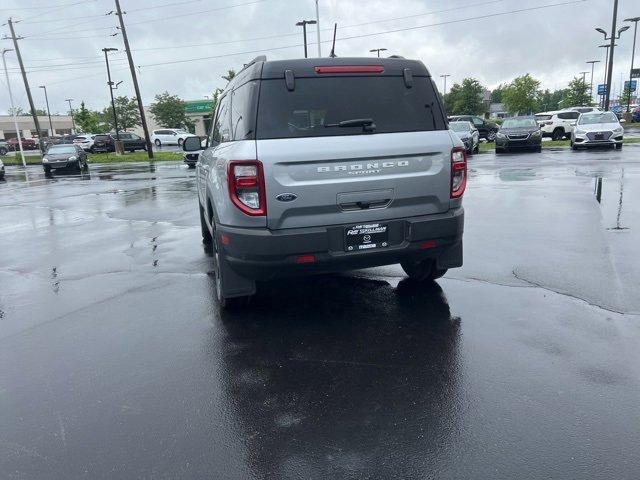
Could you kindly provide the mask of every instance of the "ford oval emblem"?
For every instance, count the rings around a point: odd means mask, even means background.
[[[289,202],[293,201],[297,199],[297,195],[296,195],[292,193],[281,193],[275,197],[277,201],[285,202]]]

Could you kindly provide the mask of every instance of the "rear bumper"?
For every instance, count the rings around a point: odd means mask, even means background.
[[[243,229],[221,226],[217,227],[218,243],[230,268],[242,277],[254,280],[267,280],[280,277],[349,270],[399,263],[408,260],[435,258],[439,269],[454,268],[462,265],[462,240],[464,220],[464,209],[460,207],[441,214],[382,221],[388,225],[389,247],[372,251],[346,252],[344,246],[344,229],[352,224],[270,231],[266,229]],[[314,262],[298,264],[299,255],[313,256]]]

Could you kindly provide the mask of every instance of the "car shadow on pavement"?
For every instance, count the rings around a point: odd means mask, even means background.
[[[395,288],[385,281],[342,275],[321,275],[283,281],[263,287],[247,310],[216,317],[214,329],[223,328],[223,384],[228,403],[242,427],[250,456],[247,460],[258,478],[293,478],[296,471],[314,478],[341,478],[354,474],[359,478],[414,478],[438,470],[439,452],[443,444],[453,444],[460,420],[459,395],[460,362],[458,355],[460,319],[452,316],[445,295],[437,282],[422,284],[406,279]]]

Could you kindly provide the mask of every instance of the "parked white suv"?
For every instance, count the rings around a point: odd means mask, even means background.
[[[153,131],[151,138],[152,143],[159,147],[163,145],[176,145],[181,146],[186,138],[196,136],[183,129],[159,129]]]
[[[554,140],[560,140],[570,137],[576,122],[581,112],[570,110],[562,110],[560,111],[556,111],[542,112],[535,115],[536,120],[540,126],[543,137],[550,137]]]
[[[96,134],[82,134],[73,139],[73,144],[80,146],[84,151],[93,152],[94,139],[95,139]]]

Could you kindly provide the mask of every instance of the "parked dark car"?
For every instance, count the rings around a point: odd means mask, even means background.
[[[457,115],[448,117],[449,122],[458,121],[467,121],[472,123],[478,130],[480,139],[484,139],[488,142],[494,142],[496,134],[499,129],[499,125],[495,123],[486,120],[478,116],[470,115]]]
[[[496,135],[496,154],[503,153],[509,150],[534,150],[541,153],[541,147],[542,135],[538,124],[534,116],[520,116],[505,119],[501,127]]]
[[[70,167],[81,171],[88,168],[87,155],[81,147],[74,145],[65,144],[61,145],[50,145],[42,159],[42,163],[45,174],[49,175],[53,169],[67,168]]]
[[[136,150],[146,150],[146,143],[144,139],[134,133],[126,132],[119,133],[120,139],[123,143],[123,150],[133,152]],[[94,142],[92,149],[93,152],[115,152],[116,133],[112,134],[105,134],[95,135]]]
[[[10,149],[9,145],[6,141],[2,140],[0,140],[0,156],[3,156],[7,154]]]
[[[38,145],[37,141],[33,139],[21,138],[21,142],[23,150],[34,150],[38,149]],[[19,150],[18,141],[17,137],[14,137],[7,140],[7,144],[8,144],[11,150]]]

